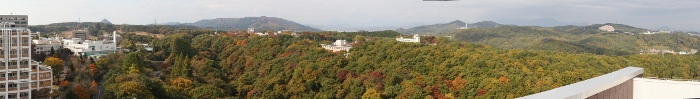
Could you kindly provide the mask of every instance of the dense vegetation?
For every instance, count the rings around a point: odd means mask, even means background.
[[[328,32],[316,33],[302,33],[297,37],[289,35],[278,35],[260,36],[240,34],[201,34],[197,35],[185,34],[173,34],[150,42],[157,50],[153,52],[138,51],[136,52],[111,54],[94,62],[100,71],[104,71],[105,92],[102,98],[318,98],[483,98],[514,98],[551,89],[597,76],[629,66],[645,67],[644,77],[654,77],[692,79],[700,79],[698,67],[700,55],[639,55],[611,56],[588,54],[573,54],[549,51],[515,50],[496,49],[489,46],[469,43],[453,42],[440,37],[436,38],[440,41],[433,44],[396,42],[392,37],[384,37],[398,34],[390,31],[383,31],[379,35],[367,33],[352,33],[348,34]],[[348,57],[322,49],[319,44],[330,43],[334,39],[351,39],[355,41]],[[91,88],[90,83],[82,83],[85,88]],[[161,58],[164,62],[143,60],[157,60]],[[78,92],[82,89],[72,88]],[[90,64],[89,60],[82,64]]]
[[[665,49],[679,51],[688,51],[691,49],[700,49],[700,37],[679,33],[667,33],[648,35],[635,34],[637,35],[624,34],[623,32],[630,31],[636,33],[646,30],[617,24],[609,24],[621,29],[616,32],[601,32],[596,28],[602,25],[600,24],[589,26],[562,26],[549,28],[524,26],[503,26],[495,28],[475,28],[459,31],[453,35],[455,40],[489,45],[499,48],[510,49],[550,50],[574,53],[589,53],[605,55],[626,55],[638,53],[642,49]]]

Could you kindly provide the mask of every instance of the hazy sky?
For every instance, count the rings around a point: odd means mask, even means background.
[[[99,21],[105,18],[116,24],[152,24],[156,19],[158,23],[169,22],[194,22],[201,19],[226,18],[235,18],[257,16],[279,17],[303,24],[351,27],[396,26],[401,26],[423,24],[444,23],[456,20],[461,20],[469,23],[490,20],[498,22],[502,20],[530,20],[544,18],[552,18],[564,22],[578,23],[591,21],[593,23],[616,23],[627,24],[639,27],[654,29],[661,26],[668,26],[679,29],[700,31],[700,0],[475,0],[441,1],[401,0],[13,0],[0,2],[0,14],[8,14],[12,13],[24,15],[29,15],[31,25],[78,21],[79,17],[83,21]]]

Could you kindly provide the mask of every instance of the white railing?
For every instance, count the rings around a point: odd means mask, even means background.
[[[614,72],[579,82],[550,90],[518,98],[519,99],[582,99],[587,98],[601,92],[621,84],[627,81],[629,81],[643,73],[643,68],[635,67],[627,67]]]

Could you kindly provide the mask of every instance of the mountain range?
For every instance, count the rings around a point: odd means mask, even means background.
[[[253,28],[257,30],[270,30],[277,31],[281,30],[304,31],[321,31],[315,28],[303,25],[295,22],[280,18],[274,17],[270,17],[262,16],[260,17],[255,17],[233,18],[226,18],[206,19],[197,21],[193,23],[182,23],[170,22],[165,25],[191,25],[206,28],[218,30],[245,30],[249,28]]]

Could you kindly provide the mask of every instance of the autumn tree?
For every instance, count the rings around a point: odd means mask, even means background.
[[[43,64],[51,67],[53,74],[54,75],[60,75],[63,70],[63,66],[64,64],[63,60],[53,57],[49,57],[44,60]],[[60,77],[58,76],[53,76],[56,77]]]
[[[91,97],[90,93],[87,91],[89,90],[87,90],[81,86],[77,86],[73,87],[74,94],[75,93],[78,97],[78,99],[90,99]]]

